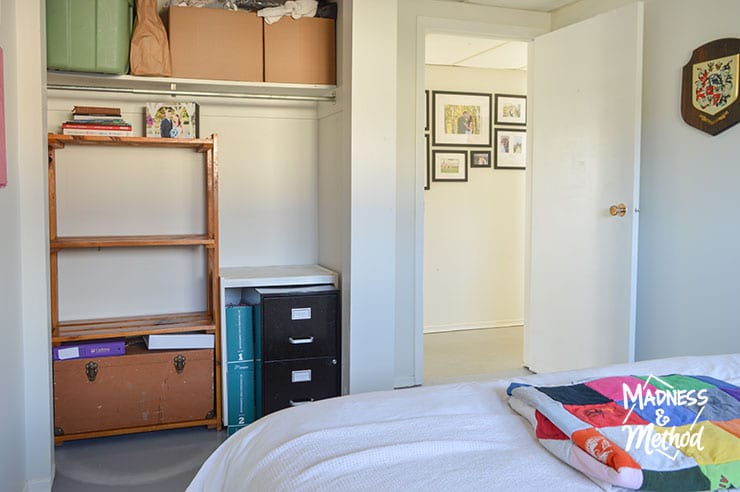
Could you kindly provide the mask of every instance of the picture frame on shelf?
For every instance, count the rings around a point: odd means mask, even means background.
[[[463,150],[432,150],[432,181],[439,181],[464,182],[468,181],[467,162],[468,152]]]
[[[526,125],[527,97],[524,95],[495,94],[495,125],[517,125],[522,126]]]
[[[491,150],[470,150],[470,168],[488,168],[492,167],[491,162]]]
[[[430,183],[431,167],[430,162],[431,158],[430,153],[430,138],[429,134],[425,134],[424,156],[425,168],[425,179],[424,190],[430,190]]]
[[[491,142],[492,114],[491,116],[492,98],[491,93],[474,93],[443,91],[432,91],[432,116],[433,134],[432,145],[437,146],[464,147],[491,147]]]
[[[156,138],[199,138],[199,107],[197,103],[191,102],[153,102],[145,104],[145,136]]]
[[[495,129],[495,142],[494,169],[526,169],[526,157],[527,153],[526,142],[526,130],[522,129]]]

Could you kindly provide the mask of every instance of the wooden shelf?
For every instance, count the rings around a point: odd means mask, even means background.
[[[61,321],[53,329],[52,343],[57,344],[63,342],[86,340],[139,336],[156,333],[177,333],[199,331],[215,333],[216,327],[216,321],[206,312],[198,312],[130,317],[108,318],[68,321]]]
[[[70,237],[58,237],[50,241],[50,250],[94,248],[135,247],[155,247],[178,246],[200,246],[213,247],[216,240],[205,235],[143,235],[139,236],[92,236]]]
[[[87,135],[82,136],[76,135],[65,135],[49,133],[48,138],[49,146],[58,149],[63,148],[67,145],[89,145],[139,147],[180,148],[191,148],[200,152],[204,152],[213,149],[213,139],[178,139],[143,137],[132,137],[99,136]]]
[[[336,85],[249,82],[161,77],[141,77],[129,75],[110,75],[79,72],[50,71],[47,74],[47,89],[52,90],[73,90],[170,96],[249,98],[256,99],[276,99],[322,101],[335,101]]]

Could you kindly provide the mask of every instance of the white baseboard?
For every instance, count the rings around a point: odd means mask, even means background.
[[[510,327],[523,326],[523,319],[516,319],[514,320],[504,320],[492,321],[459,323],[434,325],[426,325],[424,328],[424,333],[432,333],[480,329],[493,328],[505,328]]]
[[[27,481],[24,487],[23,492],[50,492],[52,488],[52,479],[48,477],[48,479]]]
[[[394,389],[406,388],[416,386],[420,384],[415,381],[414,377],[410,376],[403,376],[395,378],[394,383]]]

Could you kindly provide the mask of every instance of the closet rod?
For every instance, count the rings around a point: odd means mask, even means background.
[[[86,86],[81,86],[60,84],[47,84],[47,90],[83,91],[133,94],[162,95],[190,97],[213,97],[239,99],[283,100],[302,101],[313,101],[336,102],[335,95],[327,96],[313,96],[266,94],[222,92],[185,91],[173,90],[140,89]]]

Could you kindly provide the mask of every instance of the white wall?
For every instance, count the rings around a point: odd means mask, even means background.
[[[677,355],[740,352],[740,260],[740,220],[738,215],[737,191],[740,180],[740,124],[713,137],[688,126],[680,116],[681,69],[690,58],[694,49],[710,41],[726,37],[739,37],[740,3],[735,0],[646,0],[645,5],[645,39],[640,229],[638,278],[637,357],[641,359]]]
[[[0,242],[0,319],[4,340],[0,347],[0,392],[3,396],[3,417],[0,421],[0,474],[3,478],[4,486],[10,490],[21,491],[25,483],[25,443],[24,426],[18,424],[24,422],[23,337],[21,294],[19,287],[21,283],[21,271],[19,153],[18,128],[20,115],[17,103],[18,98],[16,52],[18,45],[16,38],[15,1],[1,0],[0,5],[0,45],[3,49],[4,67],[4,95],[8,186],[0,189],[0,228],[3,237]]]
[[[397,10],[397,0],[357,0],[352,2],[351,83],[349,130],[350,153],[350,263],[350,392],[357,392],[393,388],[395,315],[398,303],[394,281],[397,266],[396,251],[396,110],[396,60],[397,32],[394,14]]]
[[[550,14],[489,7],[474,4],[428,0],[405,0],[398,2],[397,89],[398,105],[396,114],[398,130],[396,179],[396,247],[395,386],[406,386],[420,383],[423,376],[422,338],[423,332],[422,292],[423,248],[423,143],[424,111],[423,88],[424,32],[431,31],[477,35],[527,41],[537,34],[547,32],[550,25]]]
[[[16,51],[17,69],[13,74],[16,78],[16,140],[18,180],[20,195],[20,252],[21,284],[14,287],[20,290],[23,329],[22,366],[13,373],[17,378],[22,372],[24,385],[24,420],[13,422],[16,426],[22,421],[25,447],[18,449],[19,442],[4,440],[0,446],[11,446],[10,452],[25,458],[24,476],[27,490],[49,490],[52,477],[53,456],[52,445],[52,417],[48,272],[48,216],[46,208],[46,190],[47,160],[45,126],[45,58],[44,1],[15,1],[17,37]],[[1,16],[14,9],[5,0]]]
[[[424,332],[520,325],[523,321],[525,172],[514,170],[468,167],[468,182],[430,182],[430,190],[424,192]],[[521,70],[498,70],[428,65],[425,70],[427,90],[438,90],[526,95],[527,73]],[[464,149],[490,151],[493,163],[493,153],[491,147]]]

